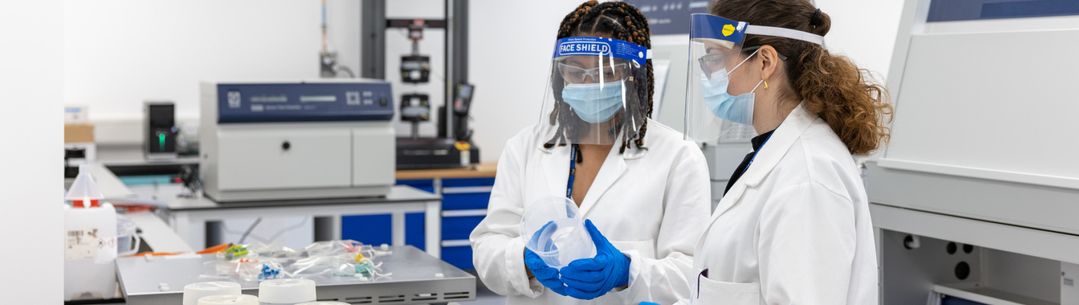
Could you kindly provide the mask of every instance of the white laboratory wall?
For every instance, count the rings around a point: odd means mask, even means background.
[[[848,56],[861,67],[870,70],[882,84],[888,72],[899,23],[903,1],[891,0],[815,0],[818,7],[830,16],[832,21],[831,31],[826,35],[826,44],[831,52]]]
[[[319,1],[267,0],[207,0],[161,1],[117,0],[88,1],[66,0],[63,14],[65,34],[63,58],[66,64],[63,82],[65,87],[63,100],[65,104],[88,105],[90,120],[100,124],[98,138],[105,142],[138,141],[137,125],[142,116],[142,101],[149,99],[173,100],[177,105],[177,116],[182,120],[196,120],[198,111],[198,82],[204,80],[245,79],[288,79],[315,78],[319,76],[318,55],[321,44]],[[340,61],[358,72],[359,50],[359,1],[331,0],[329,13],[331,49],[338,51]]]
[[[62,16],[56,13],[62,10],[62,1],[0,1],[0,33],[4,47],[0,48],[0,89],[3,94],[0,103],[4,109],[0,111],[0,159],[3,163],[0,167],[0,191],[5,211],[0,214],[0,237],[5,249],[0,252],[0,261],[4,262],[0,279],[0,304],[61,304],[63,296],[63,228],[62,205],[63,196],[62,153],[61,78],[62,62],[58,60],[62,55]]]

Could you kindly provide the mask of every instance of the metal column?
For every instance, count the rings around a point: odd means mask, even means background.
[[[386,0],[363,0],[361,3],[361,29],[360,76],[364,78],[377,79],[385,79],[385,63],[386,7]]]

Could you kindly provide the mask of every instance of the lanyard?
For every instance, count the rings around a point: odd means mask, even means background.
[[[573,192],[573,186],[575,178],[575,165],[576,163],[578,146],[574,143],[571,148],[569,171],[569,173],[567,185],[566,198],[573,200],[572,196]]]
[[[754,161],[756,156],[758,155],[759,151],[763,149],[764,145],[767,143],[768,139],[766,139],[762,144],[760,148],[760,149],[754,151],[752,156],[749,161],[747,165],[747,170],[750,165],[752,165],[753,161]]]

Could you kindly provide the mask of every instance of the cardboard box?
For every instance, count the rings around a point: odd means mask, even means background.
[[[64,143],[94,143],[94,126],[91,124],[81,123],[83,124],[65,124],[64,129]]]

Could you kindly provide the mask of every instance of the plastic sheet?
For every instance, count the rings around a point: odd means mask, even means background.
[[[275,279],[326,277],[352,277],[367,280],[372,280],[393,275],[382,270],[377,258],[393,253],[387,248],[378,248],[351,240],[316,242],[299,251],[290,248],[264,244],[230,245],[223,251],[216,254],[218,258],[214,263],[216,275],[203,275],[204,278],[235,279],[246,281],[261,281]]]

